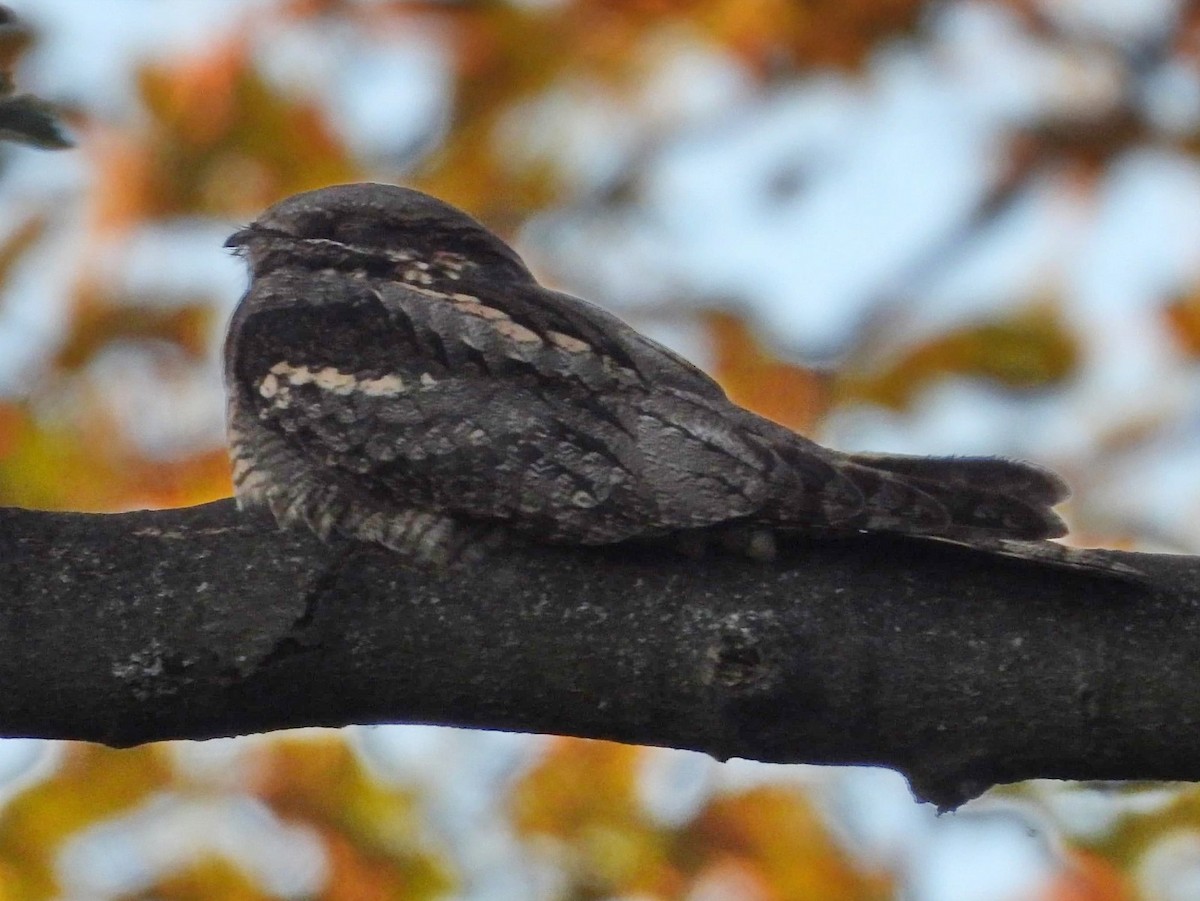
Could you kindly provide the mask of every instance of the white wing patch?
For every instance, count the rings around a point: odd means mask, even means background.
[[[581,340],[557,331],[549,331],[548,335],[552,343],[560,349],[572,354],[585,353],[589,353],[593,351],[591,345]]]
[[[356,392],[376,397],[396,396],[405,393],[409,387],[398,374],[383,375],[377,378],[363,378],[351,373],[345,373],[333,367],[323,367],[318,369],[281,362],[274,365],[258,385],[259,394],[266,399],[276,399],[277,404],[286,405],[285,397],[289,394],[291,387],[310,384],[335,394],[348,395]]]

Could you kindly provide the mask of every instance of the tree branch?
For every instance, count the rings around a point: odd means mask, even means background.
[[[1110,552],[1149,574],[1147,586],[1041,567],[923,542],[871,537],[809,543],[783,562],[767,565],[730,557],[699,561],[649,551],[537,548],[497,551],[482,567],[436,572],[413,569],[384,549],[351,543],[322,544],[304,532],[282,533],[222,502],[186,509],[99,516],[0,509],[0,734],[92,740],[120,746],[168,738],[203,738],[309,725],[412,722],[579,735],[780,762],[884,765],[904,772],[919,796],[950,808],[998,783],[1032,778],[1200,780],[1200,696],[1190,678],[1200,654],[1200,559]]]

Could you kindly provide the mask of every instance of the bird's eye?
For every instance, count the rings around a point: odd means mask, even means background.
[[[335,223],[332,229],[331,237],[345,244],[358,245],[364,245],[374,243],[378,238],[378,226],[357,218],[347,218]]]

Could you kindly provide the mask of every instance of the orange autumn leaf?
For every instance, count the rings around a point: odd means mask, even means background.
[[[1194,858],[1196,843],[1195,836],[1200,833],[1200,786],[1181,784],[1167,796],[1160,795],[1164,787],[1161,783],[1129,783],[1112,794],[1133,799],[1149,789],[1149,798],[1158,796],[1158,801],[1142,807],[1135,802],[1124,808],[1122,814],[1105,833],[1082,840],[1067,853],[1069,868],[1053,886],[1069,901],[1075,901],[1074,890],[1087,901],[1095,898],[1141,901],[1146,885],[1137,891],[1130,880],[1138,872],[1151,884],[1167,870],[1186,868]],[[1182,855],[1169,850],[1173,847],[1185,849]],[[1158,857],[1164,846],[1168,852],[1167,857]]]
[[[79,369],[115,342],[127,340],[165,342],[179,349],[192,359],[203,358],[211,341],[214,307],[208,303],[196,302],[168,308],[134,305],[118,305],[102,301],[83,305],[71,321],[67,335],[57,354],[56,365],[69,371]]]
[[[235,38],[215,47],[206,54],[179,62],[143,66],[138,77],[141,98],[150,120],[140,133],[107,135],[95,144],[98,179],[93,207],[99,229],[126,228],[146,218],[203,212],[235,216],[258,210],[285,195],[330,184],[356,180],[361,172],[326,121],[325,113],[315,100],[284,94],[258,73],[251,50],[244,40]]]
[[[1165,307],[1162,314],[1171,335],[1184,353],[1193,358],[1200,358],[1200,294],[1193,293],[1187,296],[1175,299]]]
[[[552,838],[557,842],[559,862],[576,886],[590,897],[642,893],[654,897],[679,897],[684,891],[686,876],[672,857],[672,835],[647,819],[637,796],[638,763],[645,749],[606,742],[564,738],[555,740],[548,754],[515,788],[510,802],[511,818],[519,834]]]
[[[20,404],[10,401],[0,401],[0,461],[14,452],[26,432],[33,427],[28,410]]]
[[[402,899],[414,901],[443,897],[449,893],[452,883],[440,865],[433,865],[404,854],[397,854],[385,848],[364,846],[341,833],[322,827],[320,833],[324,841],[328,864],[328,879],[319,897],[322,901],[375,901],[379,899]]]
[[[512,804],[514,821],[521,831],[570,837],[592,820],[627,820],[637,813],[636,790],[636,762],[643,751],[633,746],[590,740],[561,738],[555,740],[550,751],[536,768],[527,775],[514,793]]]
[[[237,108],[239,82],[245,77],[250,52],[243,39],[235,38],[218,44],[205,53],[187,58],[169,66],[153,67],[143,70],[140,83],[143,100],[161,127],[171,130],[180,142],[188,145],[209,146],[217,144],[235,127],[239,114]]]
[[[825,374],[780,360],[761,344],[741,319],[728,313],[710,312],[704,316],[713,344],[713,374],[735,402],[800,433],[810,433],[829,410],[832,397],[830,378]]]
[[[688,839],[705,858],[736,858],[772,888],[768,897],[774,901],[816,901],[828,898],[881,900],[892,897],[892,885],[886,875],[860,871],[831,839],[824,825],[803,794],[788,787],[767,786],[713,799],[687,829]]]
[[[1110,861],[1095,854],[1080,849],[1068,848],[1065,852],[1067,856],[1067,865],[1039,895],[1038,901],[1137,901],[1139,896],[1124,874]]]
[[[711,798],[693,820],[676,827],[660,825],[647,814],[638,795],[639,765],[645,749],[592,741],[560,738],[537,767],[516,787],[511,805],[514,824],[523,835],[553,838],[559,851],[560,862],[583,897],[640,894],[663,898],[680,897],[701,889],[725,894],[737,885],[738,896],[773,901],[805,901],[829,898],[876,900],[890,897],[891,883],[885,876],[859,873],[830,837],[824,825],[800,792],[783,788],[765,788]]]
[[[855,71],[881,41],[913,31],[926,4],[923,0],[622,0],[579,0],[562,15],[579,15],[598,8],[622,15],[635,36],[657,25],[686,24],[697,28],[710,39],[728,49],[765,77],[785,60],[801,70],[825,67]]]
[[[384,810],[393,822],[398,815],[407,816],[413,805],[412,799],[400,791],[391,791],[371,780],[351,747],[337,735],[307,737],[284,737],[269,745],[258,749],[252,792],[285,816],[334,822],[368,822]],[[410,826],[411,819],[404,820]]]
[[[6,8],[6,15],[0,17],[0,72],[6,77],[11,77],[11,72],[21,57],[32,45],[34,36],[30,29]]]
[[[733,855],[717,856],[705,862],[698,872],[690,891],[701,898],[735,898],[739,901],[779,901],[780,895],[764,873],[751,862]]]
[[[599,40],[603,29],[590,32],[587,39],[575,32],[571,19],[535,13],[510,4],[485,4],[444,8],[436,14],[422,13],[422,17],[443,25],[457,73],[454,127],[408,181],[414,186],[471,211],[500,230],[509,231],[531,212],[546,206],[558,197],[562,188],[557,173],[542,161],[518,166],[511,154],[502,153],[497,137],[502,122],[521,104],[549,89],[568,67],[577,67],[582,43]]]
[[[147,66],[141,73],[142,96],[156,123],[151,138],[159,180],[173,204],[169,212],[199,210],[224,213],[257,208],[282,196],[332,183],[354,180],[358,172],[315,101],[285,95],[258,74],[248,50],[235,41],[216,51],[214,62],[222,77],[196,78],[185,68]],[[214,98],[209,93],[211,82],[217,82],[225,96]]]
[[[448,867],[424,842],[416,800],[403,789],[388,786],[371,777],[352,747],[337,735],[314,738],[282,738],[260,749],[252,792],[284,818],[309,825],[323,836],[330,858],[330,882],[322,897],[334,901],[395,897],[416,899],[440,897],[454,886]]]
[[[104,509],[129,509],[134,505],[165,509],[186,507],[205,503],[232,496],[232,482],[228,452],[222,447],[194,454],[184,459],[171,461],[127,460],[123,483],[126,487],[125,498]]]

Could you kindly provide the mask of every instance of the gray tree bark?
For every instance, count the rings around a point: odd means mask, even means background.
[[[476,567],[437,572],[412,568],[387,550],[346,542],[324,545],[304,532],[283,533],[223,502],[187,509],[107,515],[0,510],[0,735],[82,739],[120,746],[171,738],[197,739],[301,726],[409,722],[577,735],[779,762],[882,765],[904,772],[917,795],[949,809],[999,783],[1038,777],[1090,780],[1200,780],[1200,695],[1190,678],[1200,654],[1200,562],[1197,558],[1108,552],[1148,574],[1145,584],[1032,565],[929,543],[876,537],[806,543],[773,565],[722,557],[698,561],[653,551],[537,548],[503,550]]]

